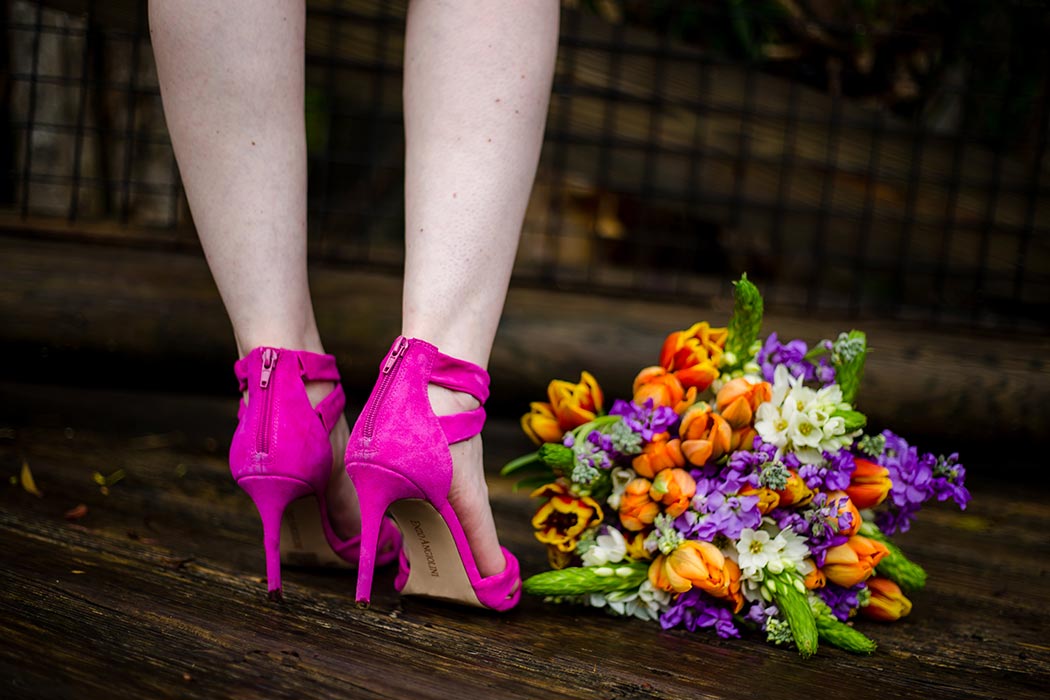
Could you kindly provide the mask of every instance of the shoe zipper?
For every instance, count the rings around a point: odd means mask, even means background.
[[[396,367],[409,345],[408,339],[400,335],[395,342],[391,352],[381,369],[380,382],[376,390],[367,415],[363,432],[365,438],[372,438],[374,427],[379,408],[390,384],[394,381]]]
[[[265,348],[262,353],[262,367],[260,377],[259,386],[262,391],[262,416],[259,425],[257,451],[264,454],[269,452],[270,442],[270,436],[272,432],[271,417],[272,410],[273,392],[269,390],[272,373],[276,365],[279,355],[278,350],[271,348]]]

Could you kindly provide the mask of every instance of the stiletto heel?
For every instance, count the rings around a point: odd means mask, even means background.
[[[356,596],[356,602],[366,607],[370,602],[370,598],[373,575],[373,564],[375,560],[375,548],[379,531],[379,525],[385,520],[384,516],[389,506],[399,499],[424,497],[413,484],[397,474],[378,467],[366,469],[366,474],[361,474],[360,465],[352,465],[352,470],[359,482],[368,484],[367,491],[359,494],[362,527],[360,556]]]
[[[345,399],[333,356],[261,346],[234,364],[241,391],[247,393],[247,402],[241,401],[238,426],[230,448],[230,466],[235,482],[251,496],[262,521],[269,595],[271,600],[282,600],[281,563],[291,559],[321,561],[318,555],[303,548],[304,533],[315,532],[336,555],[328,559],[356,567],[360,546],[360,536],[344,540],[334,533],[328,513],[326,495],[332,467],[332,450],[329,434],[344,411]],[[372,524],[374,541],[370,547],[370,566],[391,562],[399,549],[400,535],[393,524],[382,519]],[[327,381],[335,383],[334,389],[314,408],[305,391],[305,381]],[[297,500],[313,494],[317,508],[303,511]],[[313,524],[299,518],[313,518]]]
[[[282,518],[286,508],[292,502],[311,493],[313,489],[310,485],[297,479],[275,476],[248,476],[239,480],[238,485],[250,496],[258,511],[262,522],[268,586],[268,596],[271,601],[281,602],[283,598],[281,581],[280,536]]]
[[[396,586],[402,593],[428,596],[496,610],[508,610],[520,600],[521,584],[517,559],[507,550],[501,547],[507,565],[500,574],[481,577],[463,527],[448,498],[452,477],[452,458],[448,445],[477,436],[485,423],[484,403],[488,396],[489,375],[479,366],[440,353],[436,347],[421,340],[398,337],[382,362],[378,380],[353,430],[346,452],[347,471],[357,490],[362,512],[361,564],[357,592],[358,602],[368,604],[371,588],[372,535],[387,509],[401,528],[404,540]],[[429,383],[472,395],[480,405],[471,411],[439,417],[434,414],[427,392]]]

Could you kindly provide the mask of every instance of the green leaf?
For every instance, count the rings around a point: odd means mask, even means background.
[[[537,475],[526,477],[516,482],[513,488],[515,492],[526,490],[531,491],[535,489],[548,484],[552,482],[554,478],[552,474],[545,474],[543,475]]]
[[[547,466],[540,458],[538,449],[536,452],[523,455],[509,462],[502,467],[500,471],[500,476],[508,476],[522,470],[531,472],[538,468],[550,471]]]
[[[853,410],[845,410],[839,409],[833,412],[832,416],[844,418],[845,424],[845,429],[847,433],[862,429],[867,425],[867,419],[864,413]]]

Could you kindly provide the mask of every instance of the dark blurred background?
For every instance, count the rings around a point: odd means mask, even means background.
[[[1048,427],[1047,315],[1050,305],[1050,89],[1050,12],[1036,0],[680,0],[564,0],[560,48],[543,155],[526,219],[508,310],[493,359],[497,409],[512,415],[543,394],[547,379],[596,367],[610,395],[625,396],[634,372],[655,360],[663,334],[702,318],[723,324],[731,306],[731,281],[746,271],[765,294],[772,329],[813,342],[851,327],[865,328],[874,348],[862,409],[906,432],[903,423],[936,437],[1035,443]],[[165,128],[148,34],[146,3],[133,0],[0,0],[0,314],[4,380],[205,392],[231,391],[234,342],[203,264]],[[403,147],[400,84],[405,2],[308,0],[306,112],[310,161],[310,238],[320,323],[351,384],[364,384],[397,326],[397,277],[402,259]]]

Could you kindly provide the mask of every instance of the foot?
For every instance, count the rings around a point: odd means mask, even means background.
[[[333,455],[331,476],[326,496],[330,522],[336,534],[344,540],[360,533],[360,516],[357,495],[344,467],[344,452],[350,433],[346,417],[342,415],[331,432],[330,437]],[[306,391],[312,405],[316,406],[322,400],[333,390],[334,384],[327,382],[309,382],[306,386]]]
[[[488,497],[488,490],[484,475],[482,442],[479,434],[471,439],[450,445],[453,464],[453,474],[449,500],[458,517],[469,542],[480,574],[485,577],[497,574],[504,570],[506,563],[501,550]],[[469,395],[430,385],[428,394],[435,414],[439,416],[457,413],[477,408],[478,402]]]

